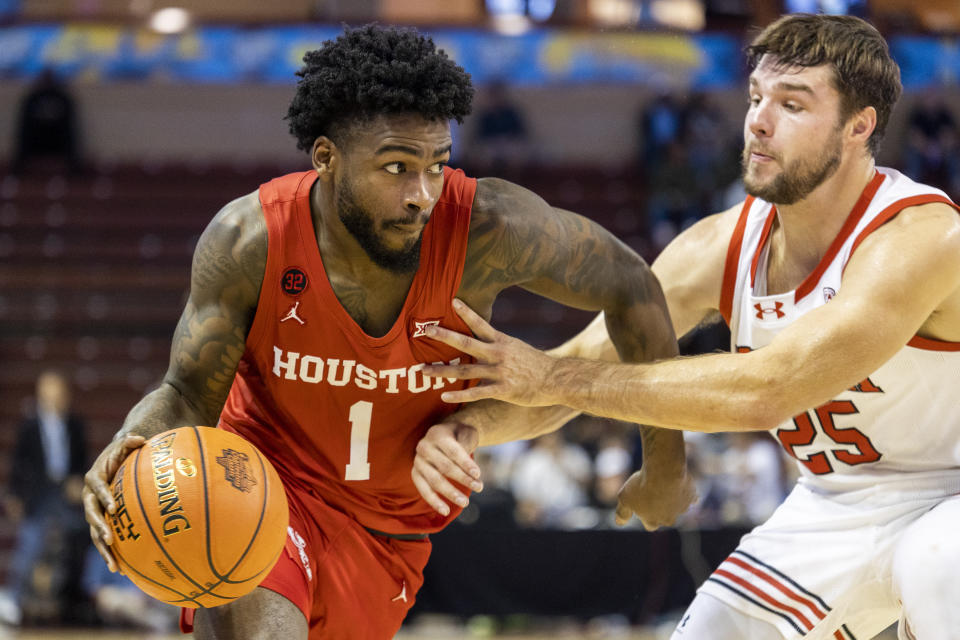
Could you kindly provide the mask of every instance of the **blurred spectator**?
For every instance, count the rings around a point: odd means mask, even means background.
[[[722,456],[722,474],[720,481],[724,491],[722,513],[723,524],[753,526],[765,522],[786,497],[788,490],[784,471],[783,454],[779,446],[766,432],[735,432],[726,434],[727,447]]]
[[[700,186],[698,182],[695,167],[691,164],[687,150],[682,142],[674,141],[668,145],[661,161],[652,167],[649,179],[648,218],[653,242],[656,250],[662,250],[678,233],[698,220],[704,213]]]
[[[740,154],[743,142],[741,132],[724,117],[724,112],[715,102],[710,93],[698,92],[692,95],[685,108],[683,119],[684,127],[682,137],[692,167],[695,172],[701,213],[723,209],[718,206],[721,192],[729,185],[740,178]]]
[[[938,93],[929,89],[921,95],[909,113],[906,143],[903,153],[903,162],[904,170],[912,179],[928,183],[954,193],[960,193],[960,148],[958,148],[958,131],[955,118]]]
[[[591,479],[592,466],[590,457],[581,447],[567,442],[559,430],[539,437],[530,443],[530,448],[517,458],[511,485],[517,503],[516,520],[520,526],[555,528],[577,528],[582,525],[577,519],[583,512],[577,509],[587,505],[587,487]]]
[[[724,119],[722,110],[714,104],[709,94],[702,92],[697,92],[690,97],[684,110],[682,138],[702,189],[711,190],[715,188],[720,180],[717,174],[729,139],[729,127]]]
[[[644,107],[640,115],[641,151],[639,160],[644,171],[650,171],[661,163],[668,146],[680,140],[684,127],[682,106],[674,96],[668,91],[662,91],[648,104]]]
[[[24,97],[21,103],[17,128],[17,143],[11,169],[14,174],[22,173],[33,160],[39,157],[54,157],[63,161],[70,172],[77,173],[82,169],[79,153],[75,101],[67,89],[58,79],[52,69],[47,68],[42,71],[35,84]]]
[[[509,490],[510,483],[517,460],[529,446],[528,441],[517,440],[484,447],[477,450],[478,455],[482,452],[484,487],[493,486]]]
[[[70,620],[83,619],[81,576],[85,550],[89,543],[89,533],[80,508],[82,477],[87,467],[84,421],[70,411],[71,397],[67,381],[58,371],[46,371],[38,377],[36,391],[36,414],[24,419],[19,428],[11,466],[9,494],[6,501],[7,513],[19,526],[6,586],[0,594],[0,621],[14,626],[20,623],[26,603],[53,602],[53,610],[41,612]]]
[[[94,605],[97,616],[103,624],[113,627],[131,627],[161,633],[173,632],[177,625],[179,609],[155,599],[149,596],[137,587],[124,574],[110,572],[103,559],[93,546],[89,546],[85,558],[83,573],[83,585],[86,593]]]
[[[522,446],[522,440],[513,442],[478,448],[473,456],[481,470],[484,486],[483,491],[473,493],[467,506],[456,521],[458,525],[475,526],[497,530],[512,529],[516,527],[515,515],[516,502],[509,488],[509,482],[513,458],[512,447],[504,448],[508,445],[518,444]]]
[[[480,165],[478,169],[501,175],[523,168],[531,159],[531,149],[527,125],[520,107],[510,100],[506,85],[502,82],[498,81],[490,84],[484,94],[484,98],[475,115],[476,126],[471,153],[472,160]]]
[[[677,526],[681,529],[714,529],[722,526],[721,512],[724,499],[722,489],[718,480],[722,469],[721,460],[721,453],[725,445],[724,435],[698,432],[685,432],[684,437],[688,471],[694,481],[697,492],[697,501],[678,519]]]
[[[594,462],[594,498],[596,503],[602,510],[602,522],[608,525],[613,524],[618,494],[620,489],[634,471],[632,445],[623,433],[606,435],[601,441]]]

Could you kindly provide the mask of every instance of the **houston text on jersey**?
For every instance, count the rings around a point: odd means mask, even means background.
[[[274,346],[274,363],[272,371],[275,376],[288,380],[318,384],[322,383],[342,387],[352,382],[360,389],[373,390],[381,386],[386,393],[398,394],[404,386],[407,391],[414,394],[443,388],[445,384],[457,382],[455,378],[429,378],[421,372],[427,363],[418,363],[406,368],[400,368],[377,370],[352,360],[343,360],[336,358],[326,358],[286,351]],[[431,364],[459,364],[461,358],[455,358],[448,363],[438,362]]]

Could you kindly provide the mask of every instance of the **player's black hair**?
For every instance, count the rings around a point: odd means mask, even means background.
[[[304,55],[304,66],[298,72],[297,89],[286,116],[291,134],[296,138],[298,148],[309,152],[318,136],[324,135],[337,142],[344,128],[380,115],[414,113],[431,120],[462,120],[470,111],[474,92],[469,75],[430,40],[409,28],[371,24],[362,27],[345,29],[343,34]]]

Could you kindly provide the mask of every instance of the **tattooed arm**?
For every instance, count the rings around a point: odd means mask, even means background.
[[[603,228],[582,216],[551,207],[533,192],[500,179],[480,179],[473,208],[464,274],[458,297],[484,317],[489,318],[496,294],[513,284],[572,307],[604,312],[605,325],[620,358],[631,363],[673,357],[679,352],[660,286],[645,261]],[[440,495],[461,503],[463,498],[446,477],[468,486],[479,477],[479,470],[466,454],[473,446],[533,437],[560,427],[577,412],[561,407],[516,407],[486,403],[475,408],[468,407],[429,432],[419,446],[413,477],[424,498],[442,513],[444,505]],[[694,493],[686,476],[682,434],[641,426],[645,462],[631,486],[628,498],[618,509],[618,520],[625,521],[634,511],[649,528],[669,523],[688,506]]]
[[[112,513],[116,508],[108,486],[119,466],[129,453],[157,433],[180,426],[216,424],[232,383],[255,311],[266,262],[267,236],[257,192],[232,201],[218,213],[201,236],[193,257],[190,295],[173,337],[169,368],[160,386],[141,400],[130,412],[113,440],[101,453],[85,477],[83,503],[93,543],[113,571],[116,566],[109,549],[113,537],[103,517],[104,510]]]
[[[660,285],[643,259],[597,224],[579,215],[551,207],[531,191],[502,180],[484,179],[479,181],[474,207],[464,275],[458,297],[483,316],[489,317],[494,298],[503,289],[515,285],[572,307],[603,312],[608,332],[621,360],[634,362],[672,357],[678,354],[676,341]],[[490,425],[480,433],[480,444],[524,437],[523,433],[495,434],[497,427]],[[663,434],[644,429],[650,440],[648,452],[655,452]],[[668,437],[674,449],[683,439]]]

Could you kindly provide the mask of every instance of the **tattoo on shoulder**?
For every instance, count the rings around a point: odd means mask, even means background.
[[[205,232],[194,255],[190,297],[175,332],[171,362],[172,372],[206,416],[213,421],[217,418],[231,386],[236,369],[245,349],[246,338],[254,317],[266,260],[266,227],[254,219],[238,225],[235,220],[222,219],[218,215]]]
[[[481,290],[497,290],[516,284],[547,282],[556,287],[588,297],[598,296],[610,287],[610,283],[623,276],[624,256],[634,260],[640,259],[603,228],[581,216],[561,210],[550,210],[549,214],[537,216],[534,224],[512,216],[510,220],[495,211],[484,214],[472,229],[463,279],[465,286]]]

